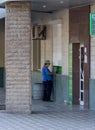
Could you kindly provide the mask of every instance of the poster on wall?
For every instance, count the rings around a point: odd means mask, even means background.
[[[95,13],[90,13],[90,35],[95,35]]]

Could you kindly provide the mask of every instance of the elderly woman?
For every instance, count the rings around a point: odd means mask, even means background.
[[[50,97],[51,99],[51,94],[53,86],[53,76],[54,72],[50,72],[49,68],[48,68],[50,65],[50,61],[48,60],[46,60],[42,69],[42,79],[44,88],[43,97],[43,101],[51,101]]]

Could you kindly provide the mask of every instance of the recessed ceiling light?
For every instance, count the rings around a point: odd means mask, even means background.
[[[44,5],[41,7],[45,8],[48,6]]]
[[[61,4],[63,4],[65,2],[61,0],[60,3]]]

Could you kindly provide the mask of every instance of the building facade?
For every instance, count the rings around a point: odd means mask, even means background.
[[[44,60],[48,59],[52,62],[51,68],[58,72],[56,74],[54,77],[54,82],[53,97],[55,102],[67,102],[70,104],[82,105],[95,110],[95,103],[94,99],[95,99],[94,95],[95,89],[94,85],[95,81],[95,60],[94,62],[95,56],[95,44],[94,46],[95,39],[95,35],[90,35],[90,19],[91,13],[94,18],[95,8],[95,4],[83,5],[79,7],[69,8],[62,9],[47,16],[42,18],[38,17],[34,20],[32,19],[31,12],[32,12],[31,1],[25,1],[7,1],[3,3],[5,5],[6,13],[6,17],[0,20],[0,63],[0,83],[1,87],[5,87],[6,92],[5,95],[6,96],[5,103],[7,111],[25,113],[31,113],[32,109],[32,88],[35,83],[41,83],[41,69],[44,63]]]

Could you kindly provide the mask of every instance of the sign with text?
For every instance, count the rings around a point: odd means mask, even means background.
[[[90,13],[90,35],[95,35],[95,13]]]

